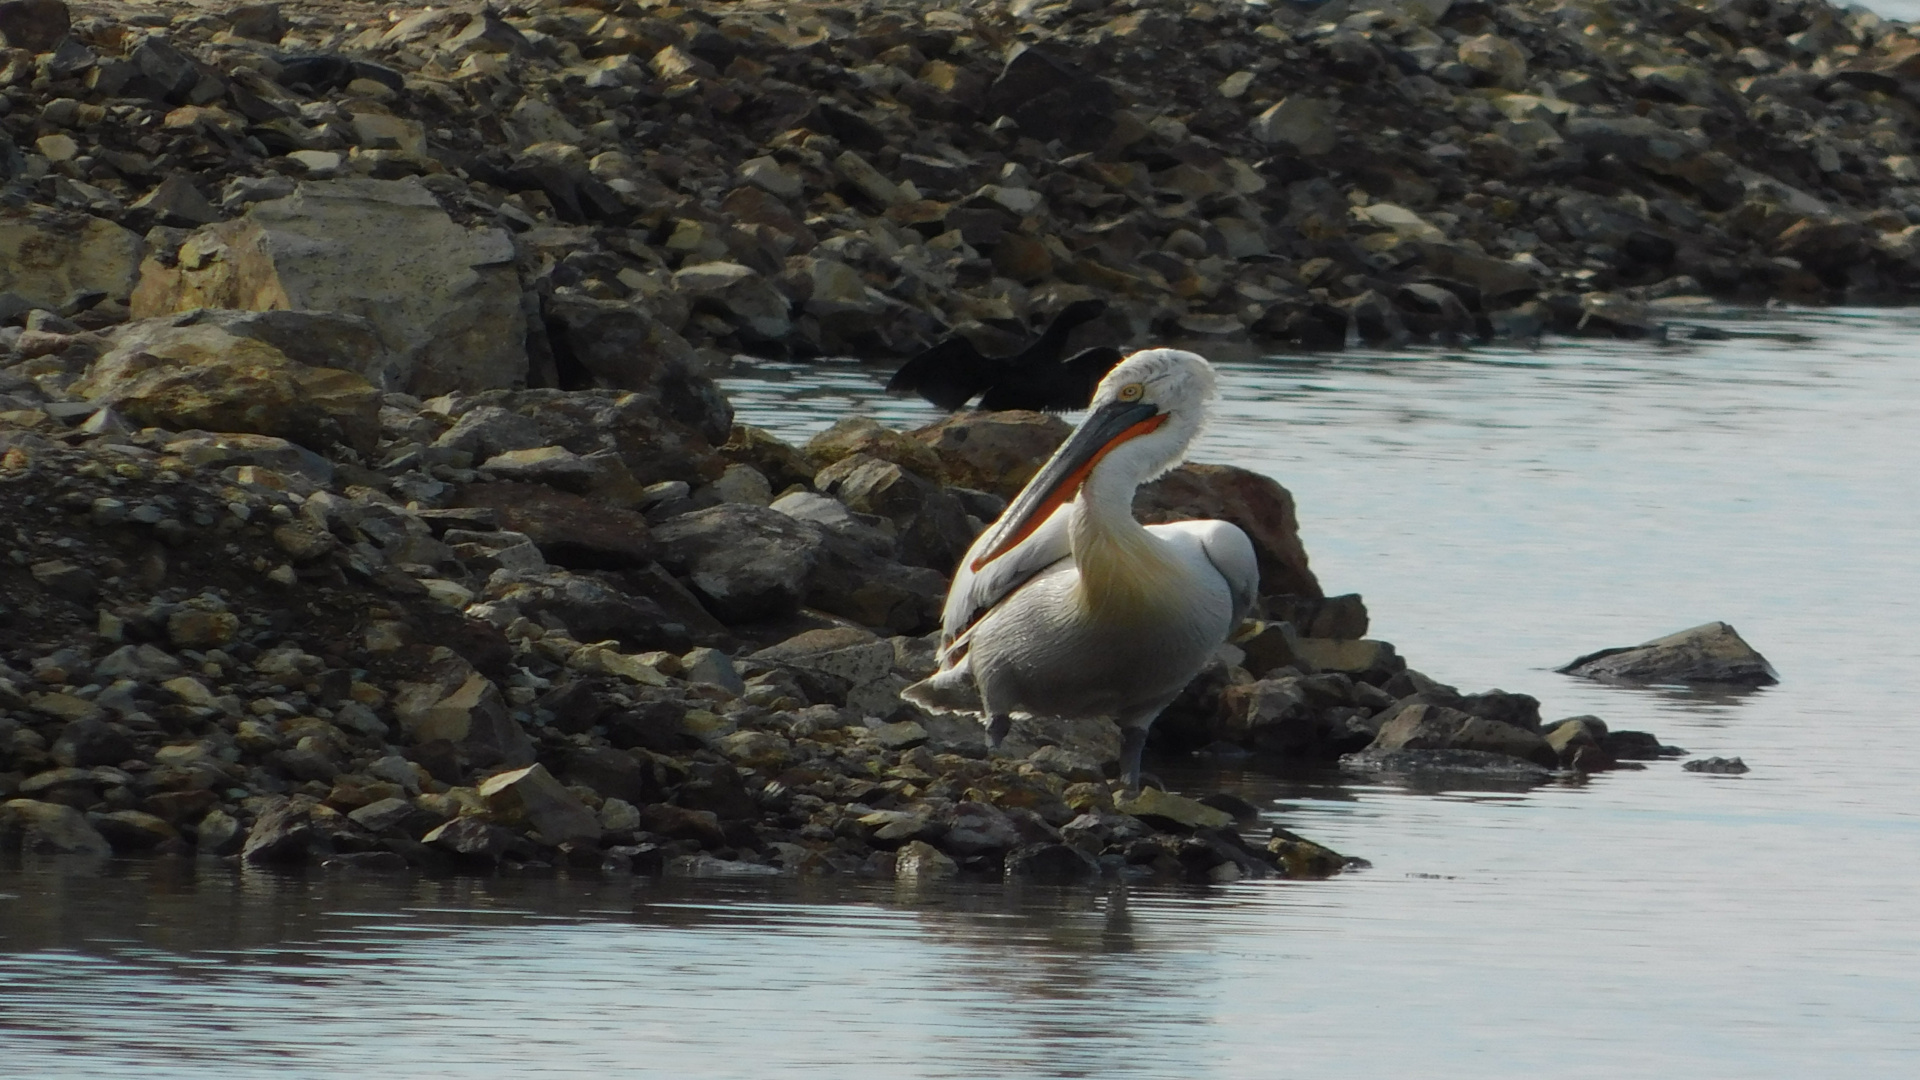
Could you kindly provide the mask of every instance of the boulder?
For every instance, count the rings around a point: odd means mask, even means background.
[[[538,763],[494,776],[479,784],[479,794],[486,801],[493,821],[503,824],[524,824],[532,827],[546,843],[555,844],[574,839],[598,840],[602,830],[597,816],[543,766]]]
[[[653,560],[649,525],[640,514],[585,497],[536,484],[502,482],[463,485],[451,502],[451,506],[493,509],[501,528],[529,536],[548,563],[573,570],[614,569],[646,565]]]
[[[1146,821],[1159,828],[1188,829],[1219,829],[1231,826],[1234,821],[1233,815],[1189,798],[1149,786],[1136,793],[1115,795],[1114,806],[1117,811]]]
[[[946,468],[942,456],[922,439],[920,432],[904,433],[884,427],[869,417],[848,417],[812,437],[799,452],[813,467],[804,477],[811,484],[816,470],[826,468],[855,455],[864,455],[893,463],[910,472],[929,478],[939,477]]]
[[[302,182],[292,196],[251,204],[244,218],[210,226],[188,237],[170,263],[153,256],[143,263],[132,303],[136,319],[195,308],[278,309],[337,312],[367,318],[394,358],[398,387],[419,395],[522,385],[527,377],[526,328],[512,242],[504,229],[469,229],[452,221],[424,185],[412,180],[361,179]]]
[[[1378,734],[1367,751],[1424,750],[1468,750],[1507,755],[1550,768],[1558,764],[1558,754],[1541,734],[1502,722],[1485,719],[1443,706],[1424,703],[1410,703],[1399,708],[1381,722]]]
[[[102,856],[112,853],[110,844],[80,811],[64,804],[27,799],[12,799],[0,804],[0,851],[12,850],[38,854],[68,854]]]
[[[534,760],[533,744],[522,727],[507,713],[505,701],[498,687],[461,658],[442,647],[416,680],[398,684],[392,710],[408,740],[416,744],[445,740],[459,750],[470,764],[527,765]]]
[[[140,236],[104,218],[81,214],[63,214],[36,207],[29,210],[0,210],[0,294],[11,292],[34,308],[70,312],[103,295],[107,300],[123,305],[128,303],[140,274],[144,244]]]
[[[1562,673],[1605,681],[1644,684],[1720,684],[1764,686],[1779,682],[1770,664],[1725,622],[1712,622],[1634,646],[1610,648],[1585,655],[1558,669]]]
[[[1285,147],[1303,156],[1315,157],[1327,154],[1335,148],[1339,133],[1328,102],[1322,98],[1295,94],[1272,106],[1256,117],[1250,126],[1251,134],[1261,142]]]
[[[1011,500],[1072,431],[1071,425],[1056,415],[1030,411],[960,412],[932,425],[910,432],[911,437],[931,448],[938,457],[942,477],[947,483],[987,491]]]
[[[1106,81],[1043,49],[1029,45],[1016,52],[985,91],[986,115],[1004,115],[1016,121],[1022,133],[1043,142],[1058,139],[1076,151],[1094,150],[1104,143],[1116,127],[1113,114],[1119,104],[1115,94]]]
[[[825,543],[822,529],[768,508],[731,503],[671,518],[654,532],[664,566],[685,580],[718,619],[731,624],[784,617],[798,610]]]
[[[1461,40],[1456,51],[1459,62],[1479,73],[1487,81],[1508,90],[1521,90],[1526,84],[1527,60],[1525,54],[1513,42],[1493,34],[1483,34]]]
[[[259,341],[275,348],[293,361],[315,367],[334,368],[355,373],[381,391],[405,390],[404,359],[389,351],[373,321],[361,316],[338,312],[276,309],[259,311],[201,308],[168,317],[166,326],[216,326],[232,336]]]
[[[1146,524],[1197,518],[1226,520],[1242,528],[1253,542],[1260,568],[1260,593],[1316,597],[1323,595],[1298,534],[1298,522],[1293,497],[1285,488],[1270,478],[1238,467],[1187,463],[1139,489],[1134,499],[1134,516]]]
[[[154,319],[130,325],[116,335],[113,348],[93,362],[71,391],[140,424],[180,430],[199,429],[275,436],[321,451],[340,443],[370,453],[379,439],[379,396],[374,387],[352,372],[299,364],[268,343],[234,335],[216,324]]]
[[[67,34],[71,25],[71,18],[67,5],[61,0],[10,0],[0,4],[0,43],[9,48],[24,50],[29,53],[51,52]]]

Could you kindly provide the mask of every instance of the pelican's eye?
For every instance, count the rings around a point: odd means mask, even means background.
[[[1135,402],[1140,400],[1146,391],[1143,383],[1136,382],[1124,386],[1118,393],[1119,400],[1123,402]]]

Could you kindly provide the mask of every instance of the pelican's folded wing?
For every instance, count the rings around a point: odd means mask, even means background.
[[[952,648],[978,619],[1025,583],[1071,554],[1068,526],[1073,502],[1064,504],[1016,546],[975,571],[971,568],[976,560],[993,549],[1000,539],[1001,521],[983,531],[960,562],[948,593],[942,619],[942,651]]]

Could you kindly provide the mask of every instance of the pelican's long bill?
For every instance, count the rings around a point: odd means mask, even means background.
[[[975,572],[1017,546],[1059,508],[1073,499],[1094,467],[1108,453],[1126,441],[1158,429],[1168,419],[1153,404],[1112,401],[1093,411],[1026,485],[992,529],[993,539],[970,567]]]

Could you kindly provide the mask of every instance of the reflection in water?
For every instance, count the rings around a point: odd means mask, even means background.
[[[1365,589],[1378,635],[1449,682],[1535,694],[1551,718],[1587,712],[1702,755],[1740,755],[1755,770],[1736,784],[1684,773],[1675,761],[1513,792],[1440,784],[1435,793],[1248,762],[1160,769],[1177,788],[1232,791],[1280,825],[1370,860],[1374,868],[1321,883],[1245,883],[1207,890],[937,887],[818,880],[657,882],[589,877],[461,879],[270,873],[166,861],[89,867],[0,862],[0,1076],[41,1078],[416,1075],[443,1077],[1533,1077],[1901,1077],[1920,1075],[1919,761],[1904,675],[1920,668],[1920,516],[1912,497],[1920,392],[1911,312],[1716,317],[1712,326],[1762,337],[1276,359],[1223,363],[1223,411],[1198,454],[1276,475],[1296,493],[1313,565],[1330,590]],[[1574,656],[1712,620],[1729,620],[1782,671],[1783,684],[1750,694],[1611,687],[1553,673]],[[884,398],[875,369],[831,363],[807,369],[755,364],[730,386],[743,419],[799,438],[859,409],[909,428],[938,416],[920,403]]]

